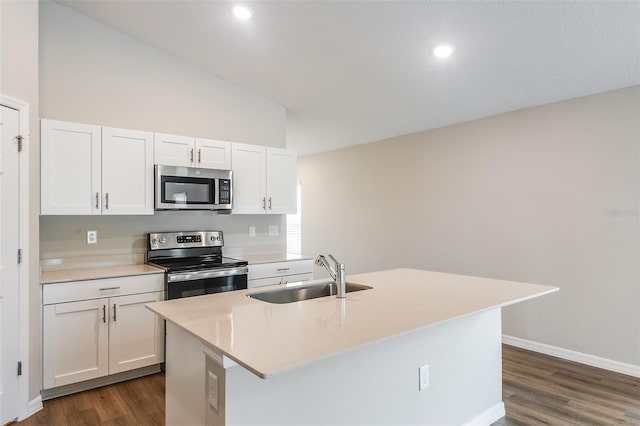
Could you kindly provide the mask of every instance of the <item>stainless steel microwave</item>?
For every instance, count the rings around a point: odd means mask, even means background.
[[[160,165],[155,165],[155,210],[214,210],[226,213],[231,213],[233,197],[232,171],[211,169]]]

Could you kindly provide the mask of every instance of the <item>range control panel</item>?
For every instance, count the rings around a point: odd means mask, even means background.
[[[148,235],[149,250],[153,250],[179,248],[208,247],[213,247],[217,246],[222,247],[224,244],[222,231],[191,231],[189,232],[159,233],[152,233]]]
[[[202,236],[199,234],[195,235],[181,235],[177,236],[176,240],[178,244],[197,243],[201,243],[202,241]]]

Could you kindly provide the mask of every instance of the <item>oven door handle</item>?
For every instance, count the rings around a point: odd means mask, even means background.
[[[245,267],[228,268],[211,270],[180,273],[169,273],[167,276],[167,283],[176,282],[190,281],[197,280],[215,278],[238,275],[244,275],[248,274],[248,267],[244,266]]]

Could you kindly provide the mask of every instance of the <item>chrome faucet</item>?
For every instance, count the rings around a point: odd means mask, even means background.
[[[327,260],[324,255],[320,255],[316,258],[315,263],[318,266],[323,266],[328,272],[334,281],[337,287],[337,291],[336,298],[346,298],[345,269],[345,265],[338,262],[330,253],[327,257],[334,263],[333,269]]]

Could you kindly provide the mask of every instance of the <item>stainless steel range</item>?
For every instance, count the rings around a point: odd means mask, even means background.
[[[222,248],[224,244],[222,231],[190,231],[188,232],[154,233],[148,234],[148,240],[147,263],[166,269],[165,285],[166,299],[173,299],[215,293],[238,290],[247,288],[248,262],[222,256]]]

